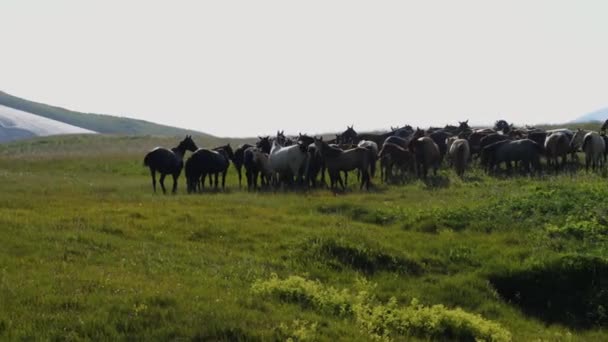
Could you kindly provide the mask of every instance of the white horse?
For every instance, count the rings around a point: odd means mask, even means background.
[[[588,172],[589,165],[591,164],[593,171],[597,168],[602,167],[605,161],[604,159],[605,143],[604,139],[596,132],[590,132],[585,135],[582,146],[583,151],[585,152],[586,160],[585,167]]]
[[[273,176],[273,181],[277,184],[279,179],[287,179],[291,183],[295,175],[300,182],[307,163],[307,148],[300,144],[288,146],[283,146],[275,139],[272,145],[268,160]]]
[[[461,177],[463,176],[469,160],[470,156],[470,149],[468,141],[465,139],[455,139],[450,145],[449,153],[450,159],[454,166],[456,171],[457,175]]]

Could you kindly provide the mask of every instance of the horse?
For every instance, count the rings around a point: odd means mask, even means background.
[[[438,130],[429,134],[429,136],[435,143],[438,146],[440,154],[440,164],[442,163],[443,159],[449,149],[447,149],[446,140],[452,135],[442,130]]]
[[[193,152],[197,150],[198,148],[189,134],[185,139],[180,142],[178,146],[169,150],[161,147],[157,147],[146,154],[143,164],[149,168],[151,174],[154,193],[156,193],[156,174],[157,170],[161,174],[160,179],[160,184],[163,192],[165,195],[166,191],[164,184],[164,180],[167,174],[171,174],[173,178],[173,186],[172,193],[176,193],[177,187],[177,180],[183,168],[183,158],[187,150]]]
[[[224,146],[218,147],[212,150],[206,149],[199,149],[193,153],[186,163],[186,174],[188,189],[188,193],[196,192],[198,188],[201,192],[204,189],[206,176],[209,175],[210,187],[212,184],[212,176],[215,175],[214,188],[218,189],[218,177],[221,172],[222,176],[222,189],[225,189],[225,180],[230,161],[233,157],[233,152],[229,144]]]
[[[557,175],[560,168],[559,157],[563,158],[562,159],[561,167],[563,168],[566,164],[567,159],[567,155],[570,150],[570,140],[567,135],[563,132],[556,132],[549,135],[546,139],[544,144],[548,167],[553,163],[554,165],[555,171]]]
[[[248,190],[255,190],[258,188],[257,183],[258,175],[260,175],[261,183],[262,186],[270,185],[270,181],[272,176],[272,170],[270,166],[268,155],[255,147],[251,147],[245,151],[244,166],[245,164],[247,182]]]
[[[582,146],[582,149],[585,153],[585,167],[587,172],[591,164],[593,170],[596,170],[596,168],[602,167],[605,162],[604,158],[604,152],[606,147],[604,139],[596,132],[590,132],[585,135]]]
[[[501,141],[508,140],[512,140],[509,136],[501,134],[496,133],[492,133],[492,134],[487,135],[480,140],[479,146],[481,150],[487,146],[496,142]]]
[[[608,118],[603,124],[600,129],[600,133],[601,132],[605,133],[608,128]]]
[[[468,141],[465,139],[456,139],[451,143],[449,151],[449,155],[458,176],[463,177],[468,162],[470,157],[470,151]]]
[[[253,146],[249,144],[244,144],[235,149],[234,152],[234,156],[233,163],[237,172],[238,176],[239,184],[239,188],[241,188],[242,180],[242,169],[244,161],[244,151]]]
[[[358,135],[356,131],[354,129],[352,124],[351,126],[347,126],[347,129],[337,137],[336,142],[339,143],[355,143],[357,139]]]
[[[496,121],[493,129],[497,132],[502,132],[503,134],[507,134],[514,128],[505,120],[499,120],[497,121]]]
[[[391,143],[385,143],[382,148],[379,154],[381,161],[386,161],[380,166],[385,169],[381,174],[381,180],[384,182],[388,182],[392,174],[392,170],[395,166],[399,167],[402,184],[405,180],[406,172],[414,172],[414,157],[411,152],[399,145]]]
[[[546,139],[548,135],[548,133],[544,131],[532,131],[534,132],[529,132],[526,136],[526,138],[531,140],[537,143],[540,147],[544,149]]]
[[[571,140],[570,145],[571,160],[573,161],[578,160],[577,152],[581,151],[584,139],[587,133],[591,132],[590,131],[581,129],[577,129],[573,136]]]
[[[340,177],[340,171],[347,172],[356,169],[361,173],[361,177],[360,190],[364,186],[369,190],[370,182],[370,178],[369,171],[371,163],[374,161],[372,152],[368,148],[357,147],[344,151],[338,148],[330,146],[320,138],[315,140],[314,143],[321,156],[324,160],[330,177],[330,187],[335,190],[339,181],[344,191],[345,186]]]
[[[409,150],[414,153],[416,162],[416,172],[419,177],[421,176],[425,179],[427,178],[428,168],[432,166],[435,175],[437,175],[437,171],[439,167],[440,159],[440,155],[439,148],[435,142],[429,137],[420,137],[422,138],[412,139],[409,145]]]
[[[376,163],[378,156],[379,151],[378,148],[378,144],[373,141],[365,140],[361,140],[357,145],[357,147],[361,147],[366,148],[371,151],[373,158],[372,162],[370,166],[370,173],[372,178],[375,177]]]
[[[410,139],[411,141],[411,136],[407,138],[405,138],[397,136],[391,136],[387,138],[386,138],[382,145],[389,143],[395,144],[400,146],[405,149],[407,149]]]
[[[273,173],[273,180],[276,185],[280,179],[286,179],[290,185],[293,181],[293,177],[295,177],[300,184],[306,164],[308,155],[306,146],[299,144],[288,146],[282,146],[276,138],[272,143],[269,156],[269,163]]]
[[[531,172],[530,165],[540,174],[541,170],[540,157],[542,153],[542,148],[535,142],[529,139],[522,139],[514,141],[506,140],[493,143],[485,147],[482,151],[482,165],[486,165],[488,172],[492,171],[502,163],[506,163],[507,171],[510,172],[512,168],[511,162],[521,162],[528,172]]]
[[[305,168],[305,182],[307,186],[315,188],[317,187],[317,176],[321,173],[321,183],[325,183],[325,165],[323,159],[318,152],[314,143],[314,138],[307,135],[299,133],[298,136],[298,143],[306,147],[308,156],[307,157],[307,164]]]
[[[481,130],[475,131],[468,136],[467,139],[469,143],[471,156],[472,155],[478,155],[481,153],[482,149],[481,144],[481,140],[485,137],[491,134],[496,134],[495,130],[485,129]]]

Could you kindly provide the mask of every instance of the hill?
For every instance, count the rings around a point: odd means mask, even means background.
[[[581,116],[573,121],[577,123],[594,121],[598,121],[602,122],[608,119],[608,108],[604,108]]]
[[[89,130],[104,134],[145,135],[174,136],[179,136],[188,134],[200,136],[213,136],[201,132],[152,123],[147,121],[103,114],[83,113],[23,99],[0,91],[0,105],[19,110]]]

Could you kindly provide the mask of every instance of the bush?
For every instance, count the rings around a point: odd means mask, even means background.
[[[414,299],[409,306],[399,307],[394,296],[385,304],[380,303],[372,294],[375,285],[367,283],[364,279],[358,282],[356,295],[345,289],[340,291],[332,287],[327,287],[316,281],[307,280],[298,276],[291,276],[284,280],[279,279],[274,273],[269,280],[255,282],[252,287],[254,293],[262,295],[273,295],[286,302],[296,303],[316,310],[354,319],[363,331],[373,339],[380,340],[388,340],[398,336],[414,336],[426,338],[497,341],[511,341],[511,336],[510,332],[497,323],[485,319],[479,315],[466,312],[460,308],[450,309],[440,305],[428,307],[421,305]]]

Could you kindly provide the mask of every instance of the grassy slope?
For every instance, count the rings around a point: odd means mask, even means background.
[[[307,193],[248,193],[237,190],[233,168],[227,193],[183,196],[183,178],[178,196],[152,195],[147,171],[141,164],[145,144],[156,145],[157,140],[138,140],[139,151],[128,138],[79,137],[80,147],[63,138],[36,140],[42,144],[31,143],[3,145],[0,151],[0,246],[0,339],[73,339],[114,340],[119,339],[162,340],[182,338],[207,340],[265,340],[306,334],[320,340],[369,340],[354,321],[274,297],[258,296],[251,291],[252,283],[276,273],[282,278],[296,274],[339,288],[355,289],[358,277],[378,284],[375,293],[382,302],[393,296],[403,305],[416,298],[425,305],[440,304],[478,313],[510,330],[514,340],[606,340],[608,332],[597,328],[576,329],[561,323],[548,324],[542,317],[527,315],[501,297],[488,279],[569,255],[608,257],[604,235],[590,239],[550,234],[549,224],[557,225],[578,212],[607,214],[606,202],[594,200],[608,195],[604,176],[591,174],[541,178],[494,179],[476,172],[462,182],[449,171],[442,171],[434,187],[417,181],[405,186],[380,186],[370,193],[353,190],[338,197],[324,190]],[[379,253],[390,256],[400,267],[382,270],[386,263],[377,261]],[[79,150],[98,150],[94,156],[84,157]],[[57,152],[56,146],[71,146],[69,152]]]
[[[107,115],[88,113],[82,113],[31,101],[16,97],[0,91],[0,104],[13,108],[48,118],[101,133],[112,134],[173,136],[190,134],[207,137],[213,137],[205,133],[152,123],[147,121]]]

